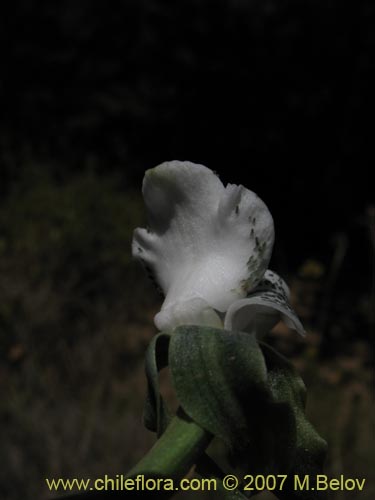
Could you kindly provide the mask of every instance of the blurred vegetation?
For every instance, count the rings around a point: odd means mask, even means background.
[[[1,255],[0,260],[0,377],[1,399],[0,405],[1,433],[0,461],[3,465],[0,474],[0,498],[41,498],[43,478],[49,475],[72,475],[87,463],[86,472],[97,472],[118,467],[118,472],[131,465],[135,457],[129,450],[137,451],[143,440],[148,443],[148,436],[142,437],[140,395],[143,389],[143,376],[136,376],[142,370],[139,360],[152,332],[150,312],[156,301],[156,295],[131,261],[130,246],[133,229],[144,220],[139,194],[119,192],[116,178],[100,179],[88,174],[75,177],[65,184],[57,184],[45,177],[30,175],[0,206]]]
[[[155,438],[142,427],[141,418],[145,387],[143,356],[147,344],[155,332],[151,321],[161,302],[140,268],[130,258],[130,243],[134,227],[145,224],[140,194],[122,190],[115,175],[103,177],[89,173],[74,176],[64,183],[58,183],[35,168],[30,168],[27,175],[0,205],[0,392],[1,447],[0,494],[3,500],[49,498],[44,482],[44,477],[91,477],[123,473],[143,455]],[[269,342],[293,360],[305,379],[308,389],[309,415],[321,434],[329,441],[330,450],[326,473],[334,476],[367,477],[366,491],[349,497],[370,500],[375,492],[371,480],[374,462],[372,433],[374,412],[371,388],[373,373],[367,336],[355,336],[356,325],[352,317],[359,305],[354,301],[348,314],[345,302],[338,314],[330,306],[327,318],[321,305],[327,303],[327,293],[331,293],[329,275],[323,264],[310,259],[290,276],[293,304],[308,329],[307,341],[299,340],[280,324],[269,338]],[[336,333],[325,338],[322,334],[322,318]],[[173,402],[173,393],[164,376],[163,392]],[[371,315],[369,306],[363,312],[362,323],[370,325]],[[330,494],[330,499],[346,499],[346,494],[338,492]]]

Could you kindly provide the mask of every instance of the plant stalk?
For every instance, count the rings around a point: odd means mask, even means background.
[[[170,478],[175,480],[183,478],[205,450],[214,436],[203,429],[188,417],[187,417],[180,408],[164,432],[149,451],[128,473],[126,477],[130,478],[140,474],[149,477]]]
[[[61,497],[60,500],[101,500],[117,498],[136,499],[152,498],[167,499],[176,494],[176,490],[163,489],[163,480],[172,479],[175,484],[184,477],[198,460],[214,437],[195,423],[179,409],[164,432],[145,456],[126,474],[125,479],[135,479],[139,476],[144,476],[145,483],[149,479],[159,480],[159,486],[151,490],[146,489],[140,490],[133,489],[129,491],[94,491]]]

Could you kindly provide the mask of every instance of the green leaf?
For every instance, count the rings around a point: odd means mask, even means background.
[[[172,377],[179,401],[184,410],[200,425],[230,444],[242,445],[244,435],[248,429],[248,425],[243,406],[247,406],[249,391],[249,384],[255,388],[256,393],[264,394],[266,385],[266,368],[262,354],[254,336],[245,333],[229,332],[209,327],[186,326],[176,328],[170,342],[169,361]]]
[[[168,364],[168,349],[170,337],[170,333],[161,332],[152,339],[146,352],[145,365],[148,388],[144,409],[143,420],[146,428],[154,432],[159,436],[163,433],[171,418],[170,414],[161,396],[159,386],[159,371]]]
[[[288,474],[288,479],[284,485],[283,491],[278,494],[279,498],[313,500],[324,497],[324,492],[316,490],[316,475],[321,474],[327,449],[327,445],[307,419],[305,414],[306,392],[304,383],[291,364],[266,344],[260,343],[266,363],[268,374],[268,382],[275,401],[288,404],[293,412],[296,423],[297,435],[295,459],[289,470],[283,472]],[[309,477],[309,489],[299,490],[295,488],[294,479],[295,474],[299,476],[302,481],[305,476]]]
[[[230,450],[234,464],[242,467],[245,472],[264,473],[287,468],[294,458],[296,438],[296,429],[294,416],[289,404],[284,402],[274,401],[267,380],[267,369],[263,355],[255,336],[241,332],[233,332],[207,327],[183,326],[176,329],[171,338],[169,350],[169,362],[173,381],[179,402],[186,413],[201,426],[224,441]]]
[[[148,381],[148,396],[145,408],[145,423],[148,428],[162,434],[171,418],[159,392],[158,372],[169,363],[173,382],[181,407],[191,419],[208,432],[222,439],[230,450],[233,463],[241,472],[256,474],[287,474],[288,478],[281,492],[273,492],[281,498],[304,500],[315,500],[322,497],[322,493],[314,489],[314,478],[321,472],[326,449],[326,444],[305,417],[306,389],[301,379],[291,364],[266,344],[257,342],[255,336],[241,332],[230,332],[209,327],[181,326],[174,330],[173,334],[161,333],[152,340],[146,355],[146,370]],[[302,481],[307,474],[310,479],[310,490],[295,490],[293,483],[294,475],[298,475]]]

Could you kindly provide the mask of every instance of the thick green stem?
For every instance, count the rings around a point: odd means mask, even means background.
[[[145,480],[152,478],[180,480],[188,473],[190,469],[198,460],[212,439],[212,435],[197,425],[179,409],[176,415],[171,421],[165,431],[150,450],[125,476],[129,479],[144,476]],[[66,500],[103,500],[107,498],[119,498],[136,499],[151,498],[164,499],[172,497],[177,491],[164,491],[162,487],[152,491],[131,491],[127,492],[121,491],[95,491],[67,496],[60,498]]]
[[[203,429],[190,419],[180,410],[179,410],[162,435],[147,454],[135,465],[127,475],[127,477],[133,477],[139,475],[143,475],[146,477],[153,477],[178,479],[183,477],[197,461],[212,439],[212,435]]]

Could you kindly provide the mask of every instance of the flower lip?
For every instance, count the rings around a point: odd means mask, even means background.
[[[143,184],[143,192],[150,226],[150,230],[138,229],[134,231],[133,246],[133,255],[141,260],[153,275],[166,296],[161,312],[182,309],[176,305],[186,303],[195,298],[202,300],[215,310],[225,312],[232,303],[254,289],[262,279],[267,268],[272,249],[274,237],[273,220],[266,206],[256,194],[243,187],[229,184],[225,188],[217,176],[208,168],[188,162],[173,161],[164,163],[146,172]]]

